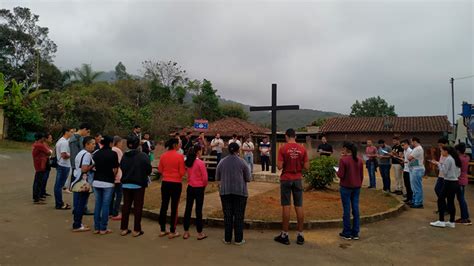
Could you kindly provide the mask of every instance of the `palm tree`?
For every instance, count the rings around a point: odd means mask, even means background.
[[[84,84],[85,85],[90,85],[104,72],[100,71],[93,71],[91,65],[89,64],[82,64],[81,68],[75,68],[74,71],[68,72],[66,73],[69,75],[73,77],[79,82]]]

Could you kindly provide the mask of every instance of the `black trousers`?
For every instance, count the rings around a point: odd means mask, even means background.
[[[261,161],[262,171],[269,171],[270,163],[270,157],[268,156],[261,156]]]
[[[161,233],[166,231],[166,224],[168,208],[171,200],[171,211],[170,232],[175,234],[178,219],[178,215],[177,215],[180,198],[182,190],[182,185],[181,183],[162,181],[161,189],[162,199],[159,221],[161,229]]]
[[[43,171],[36,171],[35,173],[33,185],[33,198],[34,202],[38,202],[43,195],[42,194],[43,181],[45,174],[45,172]]]
[[[454,201],[455,196],[459,188],[459,184],[458,181],[454,181],[444,180],[444,182],[438,198],[438,202],[439,218],[440,221],[444,221],[444,215],[446,211],[447,210],[450,215],[450,222],[455,222],[455,217],[456,211]]]
[[[224,215],[225,233],[225,242],[231,242],[233,233],[234,233],[234,242],[242,242],[243,238],[243,233],[245,212],[247,200],[247,197],[235,195],[221,195],[221,201]]]
[[[134,219],[134,232],[141,232],[141,224],[142,214],[144,202],[145,188],[141,187],[143,188],[137,189],[123,189],[124,202],[122,208],[121,230],[127,230],[129,223],[129,217],[131,209],[133,203]]]
[[[412,201],[413,199],[413,192],[411,188],[410,175],[410,173],[404,171],[403,174],[404,183],[406,190],[407,200]]]
[[[196,202],[195,211],[196,216],[195,223],[198,234],[203,231],[203,224],[202,213],[203,205],[204,201],[205,187],[192,187],[188,185],[187,189],[186,204],[185,212],[184,216],[183,225],[185,231],[189,231],[192,209],[193,209],[194,201]]]

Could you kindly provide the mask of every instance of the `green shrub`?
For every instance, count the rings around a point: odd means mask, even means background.
[[[36,104],[31,104],[29,107],[18,104],[13,104],[6,106],[5,111],[6,116],[8,119],[8,138],[13,140],[20,141],[24,141],[28,132],[32,132],[39,131],[43,130],[43,125],[44,121],[40,111]]]
[[[337,164],[337,160],[335,158],[327,156],[322,156],[315,159],[311,160],[309,170],[304,172],[304,177],[305,181],[309,184],[311,188],[316,189],[322,189],[330,186],[333,181],[335,177],[336,172],[334,168]]]

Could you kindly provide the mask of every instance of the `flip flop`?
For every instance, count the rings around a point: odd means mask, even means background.
[[[130,234],[132,231],[128,229],[126,230],[127,231],[123,230],[120,235],[122,236],[126,236]]]
[[[197,240],[203,240],[207,238],[208,236],[207,235],[203,235],[203,236],[197,238]]]
[[[160,232],[159,237],[163,237],[169,235],[169,232]]]
[[[105,230],[107,231],[100,231],[100,235],[104,235],[111,234],[113,231],[109,229]]]
[[[144,233],[144,231],[141,231],[137,234],[136,235],[134,231],[133,237],[139,237],[143,235]]]
[[[173,239],[179,237],[180,235],[180,233],[176,232],[174,233],[170,233],[168,236],[169,239]]]
[[[184,233],[183,238],[183,239],[187,240],[185,239],[189,239],[190,235],[189,233]]]
[[[100,231],[99,230],[95,230],[94,229],[93,234],[97,234],[95,235],[100,234]]]

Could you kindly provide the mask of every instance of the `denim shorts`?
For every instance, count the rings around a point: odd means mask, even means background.
[[[291,204],[291,195],[293,195],[293,203],[295,207],[302,207],[303,203],[303,185],[302,180],[282,180],[281,182],[280,180],[281,200],[281,205],[284,206],[290,206]]]

